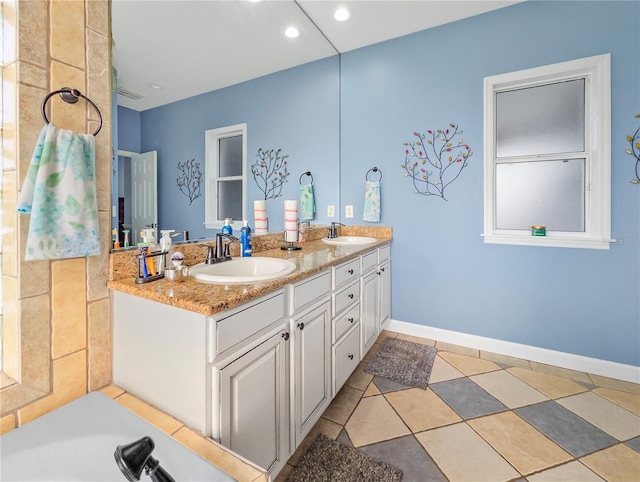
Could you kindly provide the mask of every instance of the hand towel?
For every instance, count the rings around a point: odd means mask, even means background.
[[[100,243],[95,182],[95,137],[89,134],[79,134],[48,124],[43,128],[38,139],[19,198],[17,210],[23,213],[31,213],[25,260],[57,259],[89,256],[100,254]]]
[[[380,208],[381,203],[380,200],[380,190],[381,186],[379,181],[366,181],[365,190],[365,194],[363,214],[363,221],[372,222],[380,222],[380,215],[381,217]]]
[[[300,185],[300,201],[299,216],[301,221],[312,221],[315,217],[316,211],[316,207],[313,188],[313,184],[307,184],[305,185]]]

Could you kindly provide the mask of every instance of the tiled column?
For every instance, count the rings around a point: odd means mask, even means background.
[[[3,332],[4,366],[6,374],[17,382],[0,390],[0,433],[4,433],[87,393],[107,385],[111,380],[111,338],[109,293],[106,287],[110,241],[111,169],[111,73],[109,0],[11,0],[3,2],[5,20],[10,27],[5,30],[4,108],[3,175]],[[16,214],[15,207],[37,137],[43,126],[40,105],[46,94],[63,87],[76,88],[93,101],[102,112],[103,126],[96,138],[96,179],[102,250],[101,255],[67,260],[24,262],[24,254],[30,217]],[[50,101],[49,119],[58,126],[78,132],[94,132],[98,124],[97,114],[81,99],[71,106],[55,96]]]

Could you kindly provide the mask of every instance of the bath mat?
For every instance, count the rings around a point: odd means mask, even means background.
[[[300,460],[299,465],[288,475],[287,482],[398,482],[402,480],[402,471],[352,448],[348,447],[337,442],[324,435],[320,434]]]
[[[371,374],[390,379],[408,386],[425,389],[427,386],[437,351],[435,347],[395,338],[387,338],[380,347],[377,353],[370,361],[364,371]]]

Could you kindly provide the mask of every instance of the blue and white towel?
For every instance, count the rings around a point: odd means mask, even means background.
[[[312,221],[315,217],[316,211],[316,207],[314,193],[312,184],[308,184],[304,185],[300,185],[300,194],[299,213],[299,217],[301,221]]]
[[[380,197],[381,185],[379,181],[366,181],[363,215],[363,221],[372,222],[380,222],[381,214],[380,210],[381,202]]]
[[[100,241],[98,223],[98,214],[95,183],[95,137],[89,134],[79,134],[48,124],[41,132],[34,150],[30,165],[19,197],[17,211],[24,213],[31,213],[25,260],[53,259],[83,257],[100,253]]]

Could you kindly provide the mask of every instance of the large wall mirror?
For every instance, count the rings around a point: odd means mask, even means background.
[[[312,172],[317,211],[314,223],[325,224],[331,221],[326,216],[328,205],[340,206],[339,177],[339,55],[295,2],[209,2],[112,1],[112,28],[114,44],[114,72],[118,91],[117,95],[115,150],[130,153],[155,152],[157,157],[157,230],[188,231],[191,239],[211,238],[217,230],[205,228],[205,178],[202,183],[199,196],[192,199],[179,189],[180,164],[191,160],[205,177],[205,131],[243,123],[247,124],[246,181],[246,216],[252,225],[254,200],[265,199],[265,194],[251,174],[251,165],[258,162],[258,149],[281,149],[287,156],[288,177],[280,196],[266,199],[270,232],[282,231],[284,222],[284,199],[299,199],[300,175]],[[129,227],[126,221],[118,227],[118,221],[131,206],[131,198],[138,194],[130,186],[129,161],[114,161],[113,198],[113,226],[121,230]],[[297,40],[283,37],[285,22],[296,22],[302,33]],[[149,66],[151,57],[163,55],[163,68],[172,75],[164,77],[162,72],[153,72]],[[177,100],[169,93],[181,90],[170,82],[189,83],[191,91],[185,90]],[[198,35],[203,30],[195,48],[185,39]],[[131,233],[130,243],[135,245],[138,233]],[[242,219],[233,219],[241,227]]]

